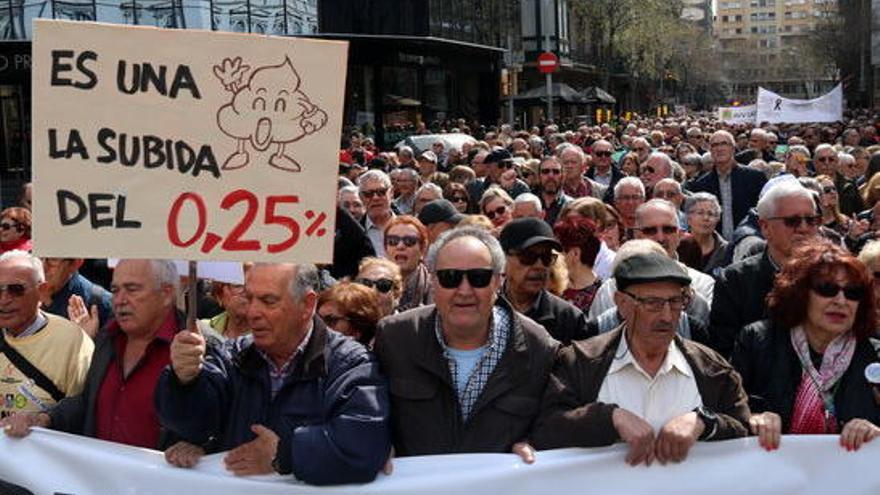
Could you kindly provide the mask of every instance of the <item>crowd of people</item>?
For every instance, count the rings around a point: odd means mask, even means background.
[[[755,435],[766,450],[778,449],[783,435],[836,434],[843,449],[855,450],[880,435],[880,144],[875,119],[861,113],[836,124],[730,125],[699,115],[598,125],[482,128],[474,140],[448,150],[442,138],[423,151],[406,146],[384,152],[357,131],[347,136],[340,154],[334,262],[330,265],[246,263],[244,285],[206,281],[193,296],[205,301],[197,328],[185,328],[179,275],[171,261],[122,259],[111,273],[96,260],[39,258],[30,253],[30,185],[23,190],[21,206],[0,211],[1,421],[7,434],[19,438],[38,426],[164,451],[169,464],[191,468],[207,453],[226,451],[225,467],[237,475],[281,473],[315,485],[366,482],[392,470],[395,456],[511,451],[532,464],[543,449],[628,444],[626,461],[633,465],[684,461],[694,443]],[[463,122],[451,124],[447,131],[472,133]]]

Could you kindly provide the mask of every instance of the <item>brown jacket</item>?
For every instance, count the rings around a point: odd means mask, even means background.
[[[618,405],[596,402],[602,384],[612,362],[623,332],[622,326],[612,331],[584,341],[579,341],[560,351],[544,396],[541,413],[533,431],[532,440],[534,446],[539,449],[570,447],[594,447],[614,444],[619,438],[612,422],[612,412]],[[712,440],[721,440],[746,436],[750,412],[739,374],[719,354],[700,344],[676,336],[674,340],[693,370],[698,390],[705,408],[718,415],[718,429]]]
[[[435,333],[436,310],[433,304],[401,313],[382,320],[377,331],[374,350],[390,383],[392,433],[396,454],[400,456],[484,452],[509,452],[514,443],[527,439],[539,410],[540,403],[558,346],[557,342],[538,324],[514,311],[511,335],[504,353],[485,385],[467,421],[463,423],[447,361]],[[498,303],[510,309],[509,304],[501,298]]]

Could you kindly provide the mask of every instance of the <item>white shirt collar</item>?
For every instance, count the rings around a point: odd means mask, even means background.
[[[624,333],[622,334],[614,358],[608,371],[608,375],[618,372],[629,366],[631,366],[650,380],[651,376],[647,373],[635,359],[629,348],[624,329]],[[671,341],[667,350],[666,356],[656,376],[667,374],[674,370],[676,370],[683,375],[689,377],[693,376],[692,371],[683,354],[674,341]]]

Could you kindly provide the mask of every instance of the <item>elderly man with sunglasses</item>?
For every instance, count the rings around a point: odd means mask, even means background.
[[[715,287],[715,293],[710,316],[710,325],[714,348],[723,355],[728,356],[732,353],[736,338],[742,328],[751,323],[767,318],[765,299],[772,288],[775,275],[789,258],[794,247],[815,239],[822,221],[813,192],[802,186],[797,180],[792,178],[773,185],[761,198],[757,205],[760,229],[766,243],[764,251],[729,266],[719,274]]]
[[[659,252],[632,255],[619,263],[614,272],[617,288],[614,298],[625,322],[617,329],[585,341],[579,341],[561,351],[551,376],[532,438],[537,448],[593,447],[625,442],[630,446],[625,460],[632,465],[683,461],[696,441],[721,440],[746,436],[749,417],[748,401],[739,376],[727,361],[707,347],[676,335],[681,312],[688,304],[690,278],[680,264]]]
[[[82,390],[95,345],[82,329],[66,319],[40,310],[40,295],[48,291],[42,264],[39,259],[24,251],[14,250],[0,255],[0,327],[2,331],[0,346],[0,396],[5,398],[0,407],[0,416],[6,426],[11,415],[44,413],[58,401],[67,396],[76,395]]]
[[[479,228],[463,227],[446,232],[428,249],[427,264],[432,276],[434,303],[383,319],[379,325],[373,349],[390,381],[392,434],[396,454],[401,456],[485,452],[516,452],[527,462],[534,461],[534,451],[527,444],[558,344],[542,327],[514,310],[508,302],[498,296],[506,260],[498,241],[489,233]]]
[[[579,309],[567,301],[551,293],[546,289],[552,269],[563,246],[555,239],[552,229],[547,223],[535,218],[520,218],[509,222],[500,233],[499,241],[507,257],[507,268],[502,293],[515,309],[544,327],[550,335],[564,344],[587,337],[586,328],[586,318]]]

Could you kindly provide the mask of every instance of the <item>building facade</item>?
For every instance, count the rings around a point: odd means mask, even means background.
[[[713,31],[723,66],[723,91],[729,100],[754,101],[759,86],[792,98],[814,98],[832,88],[837,78],[834,68],[834,60],[820,55],[811,39],[823,23],[837,15],[837,0],[717,0]]]

